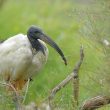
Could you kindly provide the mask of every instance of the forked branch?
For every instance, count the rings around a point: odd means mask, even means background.
[[[84,46],[81,46],[80,51],[80,58],[79,62],[75,65],[75,68],[74,68],[72,73],[70,74],[61,82],[55,87],[53,88],[48,98],[49,100],[53,99],[57,92],[59,91],[69,83],[72,79],[77,77],[78,74],[77,74],[83,61],[84,56],[83,47]]]

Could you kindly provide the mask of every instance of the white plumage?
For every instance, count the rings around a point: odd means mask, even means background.
[[[5,80],[8,81],[8,80],[13,82],[14,81],[18,80],[22,78],[22,79],[27,80],[27,79],[32,77],[34,75],[32,74],[37,74],[38,71],[43,67],[47,60],[48,56],[48,49],[46,45],[43,41],[39,40],[41,44],[42,43],[45,47],[45,55],[40,51],[36,52],[32,47],[27,37],[27,35],[19,34],[17,35],[16,35],[10,38],[4,42],[5,43],[0,44],[0,73]]]

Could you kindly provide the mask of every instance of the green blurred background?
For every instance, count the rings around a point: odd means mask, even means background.
[[[103,38],[109,40],[110,34],[109,29],[110,31],[110,25],[109,21],[110,15],[110,9],[109,0],[99,0],[101,1],[95,0],[0,0],[0,39],[3,40],[20,33],[26,34],[28,29],[31,25],[35,25],[43,29],[45,33],[51,37],[62,49],[68,61],[68,66],[65,66],[59,55],[50,47],[48,45],[49,51],[49,57],[47,63],[40,73],[36,77],[30,84],[28,93],[26,98],[25,105],[34,100],[38,105],[48,96],[51,89],[67,76],[70,72],[71,73],[75,64],[79,59],[79,54],[80,46],[83,45],[84,47],[85,58],[80,70],[80,86],[79,107],[84,100],[98,95],[105,94],[103,95],[110,93],[105,90],[108,90],[108,85],[107,81],[100,83],[102,79],[109,75],[109,66],[105,70],[106,65],[108,65],[109,53],[109,49],[103,46]],[[61,108],[65,110],[72,110],[72,83],[70,83],[57,94],[54,100],[54,104],[56,108]],[[10,96],[7,96],[3,88],[1,86],[0,91],[1,102],[0,105],[0,110],[11,110],[13,107],[13,102],[11,102]],[[109,106],[102,109],[110,110]]]

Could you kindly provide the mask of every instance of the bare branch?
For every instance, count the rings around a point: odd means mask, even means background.
[[[66,86],[73,77],[74,76],[72,72],[70,75],[69,75],[61,82],[54,88],[53,88],[49,97],[49,99],[53,99],[57,92],[61,89]]]
[[[80,51],[80,58],[79,62],[75,65],[75,67],[73,71],[73,89],[74,87],[73,94],[73,106],[76,110],[77,105],[78,106],[79,92],[79,75],[78,75],[80,67],[83,61],[84,56],[83,47],[84,46],[81,46]]]
[[[79,70],[84,58],[84,51],[83,46],[81,46],[80,51],[80,59],[76,65],[75,66],[73,70],[74,78],[78,77],[78,74]]]
[[[81,110],[94,110],[108,104],[110,104],[110,97],[104,96],[99,96],[92,98],[84,102],[81,108]]]
[[[51,99],[53,99],[57,92],[67,85],[70,81],[72,79],[76,77],[77,77],[77,73],[79,70],[82,63],[84,57],[83,48],[84,47],[81,47],[80,54],[80,60],[76,65],[72,73],[70,74],[61,82],[54,88],[52,90],[49,97],[48,96],[49,101]]]

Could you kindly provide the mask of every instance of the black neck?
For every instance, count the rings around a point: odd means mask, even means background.
[[[28,36],[28,38],[32,46],[32,48],[36,49],[36,51],[42,51],[45,56],[45,52],[44,49],[45,51],[43,44],[42,44],[37,40],[39,39],[34,39]]]

